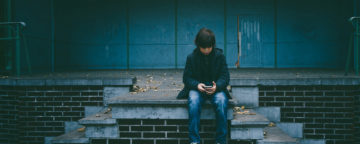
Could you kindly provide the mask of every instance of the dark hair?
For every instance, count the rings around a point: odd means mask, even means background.
[[[201,28],[203,29],[200,29],[196,36],[195,40],[195,44],[197,47],[197,48],[201,47],[204,48],[211,47],[215,48],[215,43],[216,43],[215,39],[215,35],[214,34],[211,30],[206,28]]]

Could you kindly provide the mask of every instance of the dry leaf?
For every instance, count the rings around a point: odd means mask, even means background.
[[[234,107],[233,110],[235,112],[240,112],[241,110],[241,108],[239,107]]]
[[[82,127],[82,128],[77,129],[78,132],[84,132],[86,127]]]
[[[270,122],[268,126],[271,127],[275,127],[277,125],[275,123],[271,122]]]

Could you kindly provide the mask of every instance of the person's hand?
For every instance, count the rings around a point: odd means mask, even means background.
[[[213,86],[210,88],[206,88],[205,91],[206,89],[206,94],[211,95],[215,93],[216,91],[216,84],[213,80]]]
[[[205,84],[201,83],[200,82],[197,86],[198,90],[201,92],[206,92],[206,90],[204,88]]]

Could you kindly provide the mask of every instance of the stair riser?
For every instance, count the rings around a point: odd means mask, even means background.
[[[257,139],[261,139],[265,138],[263,136],[263,128],[231,128],[231,132],[230,135],[232,140],[240,140]]]
[[[109,105],[108,104],[108,101],[112,98],[119,96],[121,96],[125,94],[130,92],[130,88],[128,87],[104,87],[104,91],[103,96],[104,94],[104,101],[103,99],[104,105],[105,106]]]
[[[276,125],[283,131],[289,135],[290,136],[296,138],[302,138],[303,136],[303,124],[301,123],[277,123]]]
[[[269,120],[273,122],[280,122],[281,118],[281,114],[280,107],[258,107],[254,109],[256,112],[264,116]]]
[[[297,144],[297,142],[257,142],[257,144]]]
[[[259,105],[259,91],[258,87],[232,87],[232,92],[233,96],[237,101],[237,105],[241,106],[252,107],[258,107]]]
[[[188,119],[188,111],[187,107],[169,106],[160,105],[156,106],[138,106],[140,105],[134,106],[122,106],[117,105],[113,106],[112,107],[112,118],[119,119]],[[201,113],[201,119],[215,119],[215,113],[213,108],[211,107],[203,107]],[[229,120],[233,119],[233,113],[232,108],[228,108],[227,117]]]
[[[105,126],[98,126],[94,125],[92,126],[88,126],[86,127],[85,136],[88,138],[118,138],[119,136],[119,129],[117,125]]]

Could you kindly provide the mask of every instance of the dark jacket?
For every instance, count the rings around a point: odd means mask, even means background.
[[[201,53],[199,49],[195,49],[191,54],[187,56],[186,64],[183,75],[183,82],[185,86],[183,90],[178,94],[177,98],[180,99],[186,99],[188,96],[190,90],[197,90],[197,85],[200,83],[204,83],[204,82],[200,80],[203,79],[202,67],[201,58]],[[209,62],[211,67],[209,73],[212,80],[215,81],[216,85],[217,86],[216,91],[224,91],[229,98],[230,98],[229,92],[228,92],[226,87],[229,83],[230,76],[228,70],[226,60],[222,50],[218,48],[214,48],[212,52],[210,54],[211,57]]]

